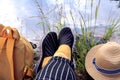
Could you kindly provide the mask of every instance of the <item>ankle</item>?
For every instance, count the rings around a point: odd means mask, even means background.
[[[42,63],[42,69],[45,65],[46,67],[46,65],[52,57],[53,56],[48,56],[50,57],[45,57]]]
[[[70,61],[71,59],[71,49],[68,45],[64,44],[60,45],[58,49],[55,53],[54,56],[57,56],[69,59]]]

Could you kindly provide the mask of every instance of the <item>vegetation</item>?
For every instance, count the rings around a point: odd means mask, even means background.
[[[95,20],[94,24],[94,28],[92,31],[90,28],[91,20],[90,20],[88,15],[88,19],[89,23],[88,27],[85,25],[87,25],[83,17],[81,16],[83,16],[80,12],[81,18],[80,23],[80,25],[82,32],[81,36],[80,34],[75,35],[78,37],[76,37],[76,41],[74,51],[74,55],[76,63],[76,72],[81,74],[85,77],[87,76],[87,78],[85,79],[84,77],[85,80],[86,80],[86,79],[91,80],[90,79],[90,77],[88,78],[87,74],[88,75],[85,69],[85,58],[87,54],[87,53],[93,46],[103,43],[105,43],[110,40],[111,36],[115,33],[113,32],[119,31],[120,21],[120,17],[118,18],[113,19],[112,17],[109,17],[109,20],[106,22],[110,22],[105,24],[109,24],[105,31],[105,34],[101,37],[97,37],[93,35],[95,35],[95,31],[97,27],[96,24],[98,17],[100,2],[101,0],[98,1],[98,5],[95,8],[94,14],[93,12],[92,14],[93,6],[93,0],[91,0],[91,13],[90,17],[93,17],[94,15]],[[82,80],[84,79],[83,78],[82,76]],[[81,23],[82,22],[84,23]]]

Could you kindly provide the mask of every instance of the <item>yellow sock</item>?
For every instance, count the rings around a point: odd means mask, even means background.
[[[62,45],[60,45],[58,49],[55,53],[54,56],[57,56],[69,59],[70,61],[71,59],[71,49],[68,45],[64,44]]]
[[[45,66],[52,57],[53,56],[51,56],[44,58],[44,59],[42,63],[42,68]]]

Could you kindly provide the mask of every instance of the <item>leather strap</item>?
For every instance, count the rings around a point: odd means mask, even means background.
[[[23,80],[26,79],[30,78],[33,79],[33,69],[32,69],[28,66],[26,65],[24,68],[24,75]]]

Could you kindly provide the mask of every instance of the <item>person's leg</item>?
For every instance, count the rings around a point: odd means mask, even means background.
[[[60,33],[58,37],[58,41],[56,41],[56,34],[55,37],[55,41],[59,43],[53,43],[55,44],[59,44],[60,46],[58,50],[56,51],[54,56],[57,56],[66,58],[70,60],[71,60],[71,53],[74,39],[72,32],[70,29],[71,28],[66,27],[64,28],[60,31]],[[44,58],[42,65],[43,68],[48,62],[51,58],[52,57],[48,57]],[[44,46],[47,44],[42,45]],[[45,39],[44,42],[46,41]],[[71,44],[71,42],[72,42],[72,43]],[[52,45],[52,47],[53,47],[53,46]],[[55,51],[55,50],[54,49],[54,51]],[[66,53],[66,54],[65,55],[65,53]],[[69,54],[68,55],[68,53],[69,53]],[[72,59],[72,61],[73,61],[73,60]]]
[[[66,57],[67,58],[70,60],[72,60],[73,63],[73,59],[71,55],[72,54],[62,54],[62,52],[65,53],[63,52],[67,53],[71,53],[72,52],[68,52],[69,51],[71,51],[72,51],[72,46],[74,44],[70,42],[74,41],[74,38],[71,30],[69,29],[71,28],[66,27],[64,28],[60,31],[59,37],[58,35],[58,43],[53,43],[56,44],[57,44],[57,46],[61,45],[57,51],[56,52],[54,56]],[[50,55],[49,57],[45,57],[42,63],[42,67],[44,67],[48,62],[51,58]],[[56,36],[55,34],[51,36],[55,36],[55,37],[49,37],[51,38],[55,38],[55,42],[57,42],[56,40]],[[55,47],[55,45],[51,46],[53,45],[50,46]],[[57,49],[52,50],[54,51]],[[65,45],[66,43],[68,45]],[[44,42],[46,41],[45,39]],[[44,46],[46,45],[45,43]],[[74,65],[72,66],[74,67]],[[52,44],[52,43],[51,42],[51,44]],[[64,47],[65,46],[65,49]],[[71,47],[68,47],[69,46]],[[71,50],[69,50],[70,49],[71,49]],[[67,51],[66,50],[68,50],[68,51]],[[43,52],[43,54],[44,54],[44,53]],[[73,68],[73,69],[74,69],[75,68]]]
[[[67,27],[63,28],[60,32],[60,33],[58,37],[58,42],[59,46],[60,46],[58,50],[56,51],[54,56],[58,56],[66,58],[70,60],[71,60],[71,53],[74,39],[71,29]]]
[[[70,29],[71,28],[65,28],[61,30],[60,35],[62,35],[59,40],[60,45],[58,49],[55,53],[53,57],[52,58],[45,67],[43,67],[41,71],[39,71],[35,79],[36,80],[76,80],[75,74],[73,70],[73,63],[69,60],[71,60],[71,51],[74,39],[73,35]]]
[[[42,69],[41,68],[45,66],[54,54],[58,47],[58,45],[57,34],[54,32],[49,32],[44,39],[42,43],[42,55],[40,56],[42,56],[40,60],[39,65],[37,69],[37,73],[38,72]]]
[[[72,49],[74,41],[74,37],[70,28],[66,27],[62,29],[59,34],[58,39],[59,47],[57,51],[55,52],[54,56],[57,56],[69,59],[70,60],[73,62],[73,56],[71,55],[72,51]],[[75,66],[76,65],[72,65],[73,70],[74,70]]]

